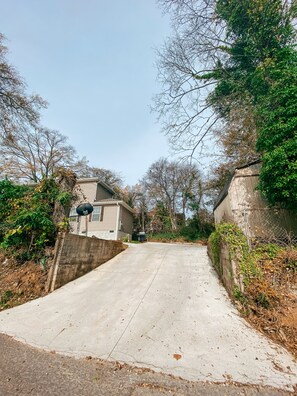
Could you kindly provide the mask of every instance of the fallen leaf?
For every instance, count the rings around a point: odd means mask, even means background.
[[[179,354],[174,354],[173,357],[177,360],[181,359],[183,357]]]

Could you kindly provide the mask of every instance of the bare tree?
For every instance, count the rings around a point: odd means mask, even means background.
[[[7,48],[4,44],[5,38],[0,32],[0,136],[6,136],[17,135],[20,129],[25,126],[36,127],[39,121],[39,112],[42,107],[46,107],[46,103],[39,95],[28,95],[26,92],[26,85],[14,67],[9,64],[6,58]]]
[[[78,160],[75,148],[67,143],[68,138],[56,131],[45,129],[40,129],[30,130],[24,128],[19,128],[17,137],[11,134],[5,135],[1,138],[0,155],[0,175],[20,181],[29,181],[38,182],[44,177],[48,177],[54,173],[57,168],[62,167],[74,168]]]
[[[186,212],[189,202],[196,200],[201,200],[201,194],[200,187],[201,179],[199,170],[194,165],[179,163],[174,161],[170,162],[167,160],[162,158],[150,166],[143,180],[143,186],[151,200],[153,206],[161,204],[167,212],[170,220],[172,231],[176,231],[178,227],[177,220],[178,214],[182,214],[183,220],[185,220]]]
[[[221,117],[208,101],[209,94],[217,82],[214,71],[225,55],[221,48],[228,46],[224,24],[217,18],[215,10],[216,0],[159,0],[159,2],[171,16],[174,33],[172,37],[167,40],[164,45],[158,52],[158,59],[157,64],[159,72],[158,76],[163,88],[159,94],[155,96],[153,109],[158,113],[160,119],[163,123],[163,131],[168,136],[173,148],[177,151],[192,157],[199,145],[201,146]],[[210,73],[214,74],[213,78],[209,78]]]
[[[140,183],[130,186],[128,185],[120,189],[119,194],[119,198],[126,202],[130,207],[134,209],[134,229],[138,231],[145,231],[146,224],[148,223],[148,197],[143,185]]]
[[[256,150],[257,133],[255,117],[252,107],[248,100],[244,104],[239,103],[231,108],[228,119],[224,122],[221,122],[219,126],[214,129],[213,133],[217,144],[220,148],[216,156],[216,160],[211,167],[211,174],[209,178],[208,189],[210,193],[211,190],[214,199],[223,187],[227,179],[233,172],[236,167],[241,166],[259,159],[260,155]]]
[[[90,166],[87,160],[84,157],[82,160],[78,161],[73,169],[75,170],[79,178],[93,177],[97,177],[103,182],[112,188],[116,193],[119,198],[122,198],[123,191],[122,190],[123,183],[123,179],[121,174],[109,169],[102,168]]]
[[[144,195],[143,190],[141,184],[135,184],[137,185],[130,186],[128,185],[121,189],[120,194],[121,199],[126,202],[129,206],[133,208],[139,206],[140,198]]]
[[[170,13],[174,33],[165,43],[158,53],[158,62],[159,78],[162,85],[161,91],[155,98],[154,108],[163,122],[163,130],[168,136],[174,148],[185,155],[194,156],[196,151],[208,138],[212,138],[212,147],[223,140],[215,140],[214,132],[222,125],[225,133],[231,118],[230,109],[244,109],[247,102],[250,113],[252,100],[255,105],[257,95],[256,91],[259,84],[258,71],[272,64],[278,49],[287,45],[296,48],[296,32],[293,33],[294,18],[296,17],[296,0],[268,0],[263,3],[255,1],[245,1],[240,4],[236,1],[202,0],[157,0],[165,11]],[[237,126],[238,135],[235,144],[247,136],[244,122],[239,122]],[[264,85],[269,83],[268,78],[264,78]],[[251,79],[252,70],[256,72]]]
[[[123,184],[123,180],[122,175],[114,171],[103,168],[94,167],[90,167],[90,174],[93,176],[99,177],[101,181],[102,181],[111,187],[117,190],[121,188]]]

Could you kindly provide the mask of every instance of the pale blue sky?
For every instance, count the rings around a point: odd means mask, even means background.
[[[169,148],[165,137],[160,133],[161,127],[156,122],[156,115],[150,113],[149,107],[152,97],[159,89],[156,81],[155,56],[154,48],[159,47],[170,33],[169,22],[153,0],[11,0],[0,2],[0,30],[8,39],[7,45],[10,52],[8,58],[28,84],[28,91],[38,93],[49,102],[49,108],[43,112],[42,124],[46,127],[57,130],[69,137],[69,142],[75,146],[80,156],[86,156],[91,165],[110,169],[121,173],[125,179],[126,184],[134,184],[141,178],[149,166],[160,157],[169,155]]]

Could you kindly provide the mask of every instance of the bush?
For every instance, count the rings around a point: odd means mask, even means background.
[[[0,247],[21,262],[31,259],[37,259],[42,256],[46,246],[52,246],[55,242],[56,235],[59,230],[57,225],[53,222],[54,203],[60,199],[69,202],[69,197],[62,194],[56,181],[52,177],[43,179],[36,187],[28,187],[18,186],[7,180],[0,181],[0,217],[1,221],[0,236]]]
[[[191,241],[195,241],[195,240],[208,238],[214,228],[212,224],[213,223],[207,222],[203,223],[200,219],[200,218],[196,216],[189,220],[188,221],[188,222],[181,230],[180,234],[188,240]]]
[[[296,114],[297,98],[297,52],[294,50],[283,50],[280,54],[280,61],[277,67],[272,67],[267,78],[274,82],[258,107],[258,119],[262,121],[258,123],[258,134],[257,149],[261,153],[263,161],[259,179],[260,180],[259,187],[260,189],[271,205],[279,205],[287,209],[297,211],[297,118]]]

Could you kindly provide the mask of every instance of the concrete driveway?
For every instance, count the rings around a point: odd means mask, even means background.
[[[90,273],[45,297],[0,313],[0,332],[10,335],[33,346],[74,356],[91,356],[109,360],[116,360],[199,381],[223,381],[232,380],[237,382],[267,385],[289,389],[297,382],[297,366],[290,354],[255,331],[240,317],[230,302],[207,258],[206,248],[192,245],[147,243],[142,245],[132,245],[124,252]]]

